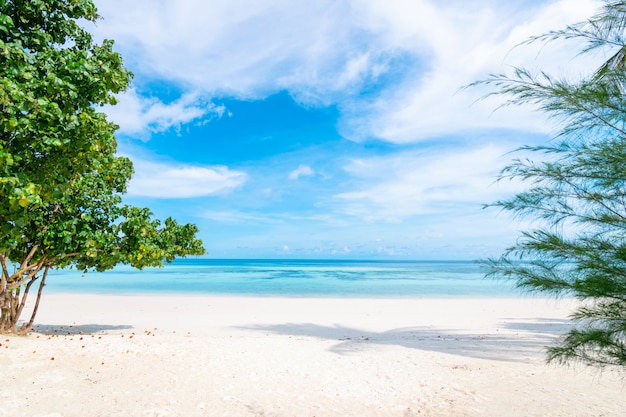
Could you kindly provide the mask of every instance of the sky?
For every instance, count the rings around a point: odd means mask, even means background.
[[[151,208],[157,217],[195,223],[210,258],[410,259],[414,260],[473,259],[499,255],[529,225],[485,205],[524,189],[524,184],[496,180],[499,171],[514,157],[509,152],[522,145],[548,142],[557,126],[532,108],[498,108],[501,98],[479,99],[489,92],[485,87],[462,88],[491,74],[508,73],[517,66],[575,77],[594,67],[593,58],[576,58],[576,44],[515,46],[532,36],[589,18],[602,3],[589,0],[445,0],[134,0],[95,0],[102,19],[88,28],[97,40],[112,39],[135,78],[116,106],[103,109],[118,126],[118,152],[132,159],[136,170],[124,201]]]

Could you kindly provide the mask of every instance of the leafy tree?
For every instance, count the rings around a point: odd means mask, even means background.
[[[587,21],[534,38],[528,42],[547,42],[559,39],[583,41],[580,54],[603,53],[609,57],[596,72],[576,81],[555,78],[544,72],[536,74],[526,69],[516,69],[512,75],[495,75],[482,82],[496,88],[492,94],[507,96],[506,105],[533,104],[559,122],[561,127],[556,137],[546,146],[522,147],[522,151],[535,155],[535,159],[517,158],[501,172],[501,178],[521,179],[531,186],[527,190],[493,205],[518,216],[536,220],[537,228],[522,233],[518,241],[499,258],[485,261],[491,276],[513,278],[522,289],[561,296],[573,295],[582,301],[572,315],[575,325],[557,344],[549,349],[548,360],[563,363],[575,361],[602,366],[609,365],[626,366],[626,99],[624,93],[626,82],[626,1],[606,2],[598,13]]]
[[[92,0],[0,0],[0,266],[0,332],[25,333],[31,329],[48,271],[52,268],[74,267],[78,269],[104,271],[122,262],[138,268],[161,265],[179,256],[203,254],[202,242],[196,238],[197,228],[192,224],[182,225],[169,218],[162,223],[148,210],[122,204],[121,197],[132,174],[132,164],[128,159],[116,155],[115,126],[96,107],[117,102],[113,95],[126,89],[133,75],[122,64],[121,56],[112,50],[113,42],[106,40],[100,44],[94,43],[89,33],[78,24],[79,20],[95,21],[99,18]],[[34,311],[29,321],[17,327],[30,289],[38,280],[39,286]]]

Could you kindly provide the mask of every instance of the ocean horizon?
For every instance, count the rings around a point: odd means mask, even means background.
[[[46,283],[46,292],[90,293],[119,295],[126,294],[164,294],[168,293],[209,295],[266,296],[293,297],[436,297],[508,297],[524,295],[509,281],[486,279],[484,269],[474,261],[352,260],[286,259],[231,259],[190,258],[177,260],[160,268],[146,268],[139,270],[123,265],[102,273],[71,270],[51,270]]]

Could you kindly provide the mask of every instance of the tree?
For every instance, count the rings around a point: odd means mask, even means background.
[[[530,185],[529,189],[509,199],[496,202],[493,206],[537,222],[534,229],[523,232],[517,242],[500,257],[484,261],[491,276],[514,279],[519,287],[525,290],[551,294],[556,296],[573,295],[582,301],[572,315],[574,326],[555,346],[549,348],[547,360],[562,363],[578,361],[588,364],[626,366],[626,100],[624,93],[626,82],[626,1],[612,1],[604,4],[599,13],[587,21],[533,38],[529,42],[547,42],[559,39],[584,41],[579,54],[606,53],[609,58],[593,73],[574,81],[555,78],[544,72],[535,74],[526,69],[516,69],[512,75],[495,75],[480,83],[495,87],[493,94],[507,97],[506,105],[533,104],[561,124],[555,139],[545,146],[527,146],[520,149],[537,157],[515,159],[501,173],[501,179],[512,178],[519,179]]]
[[[106,40],[99,44],[94,43],[89,33],[78,24],[80,20],[93,22],[98,19],[97,11],[91,0],[0,0],[0,183],[0,332],[26,333],[31,328],[49,269],[71,267],[81,270],[105,271],[122,262],[137,267],[160,266],[178,256],[203,254],[202,242],[196,238],[197,228],[190,224],[182,225],[170,218],[162,222],[154,218],[150,210],[123,205],[121,197],[132,174],[132,162],[116,154],[115,126],[96,107],[117,103],[114,94],[125,90],[133,75],[124,67],[120,56],[112,50],[113,42]],[[29,321],[17,327],[30,289],[38,280],[39,286],[34,311]]]

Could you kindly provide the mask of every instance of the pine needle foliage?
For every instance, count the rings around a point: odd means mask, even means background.
[[[515,159],[501,172],[500,179],[520,179],[529,187],[513,197],[488,205],[532,221],[536,228],[523,232],[517,241],[499,257],[483,261],[489,276],[514,280],[521,290],[556,296],[575,296],[582,302],[572,315],[574,326],[559,342],[548,350],[548,360],[563,364],[577,361],[596,366],[626,366],[626,98],[626,1],[609,1],[589,20],[530,39],[527,44],[565,40],[584,41],[578,55],[603,53],[608,57],[595,72],[576,80],[561,79],[544,72],[534,72],[524,68],[516,68],[509,74],[493,75],[474,84],[487,84],[493,88],[491,95],[506,97],[504,106],[532,104],[557,122],[560,127],[550,144],[539,146],[525,146],[518,150],[529,156]]]

